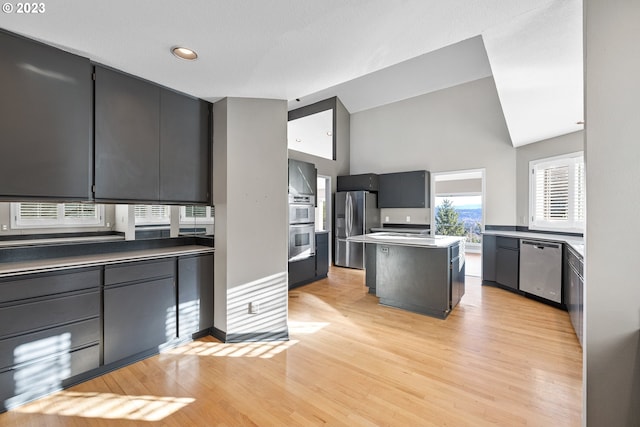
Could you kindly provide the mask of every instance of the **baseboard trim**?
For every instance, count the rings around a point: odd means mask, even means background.
[[[211,330],[211,335],[225,343],[239,343],[248,342],[271,341],[288,341],[289,339],[288,330],[282,331],[263,332],[243,333],[233,333],[229,334],[217,328],[213,327]]]

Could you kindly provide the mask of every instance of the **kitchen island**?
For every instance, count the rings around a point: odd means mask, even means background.
[[[382,304],[442,319],[446,318],[454,307],[458,304],[465,291],[464,279],[465,273],[464,250],[464,238],[449,236],[427,236],[404,233],[380,232],[351,237],[347,240],[367,243],[367,249],[375,247],[375,268],[366,269],[366,283],[375,283],[375,292]]]

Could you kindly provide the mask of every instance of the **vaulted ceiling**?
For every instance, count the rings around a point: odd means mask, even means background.
[[[579,130],[583,114],[582,75],[582,0],[461,0],[451,1],[429,0],[192,0],[185,2],[162,0],[66,0],[47,3],[43,14],[0,14],[0,27],[90,58],[95,61],[213,102],[225,96],[286,99],[292,109],[331,96],[338,96],[351,113],[493,75],[513,145],[517,146]],[[171,56],[170,48],[177,45],[186,46],[197,51],[199,58],[191,63]]]

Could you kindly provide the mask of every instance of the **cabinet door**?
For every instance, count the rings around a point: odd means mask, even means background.
[[[213,327],[213,269],[214,262],[213,255],[196,256],[178,259],[178,336],[182,338]]]
[[[160,89],[156,86],[138,79],[100,67],[96,67],[95,100],[95,198],[105,200],[159,201],[159,105]]]
[[[91,196],[91,190],[93,165],[92,156],[93,122],[92,112],[93,96],[92,67],[89,60],[24,38],[0,32],[0,123],[2,147],[0,158],[0,196],[15,197],[32,197],[88,200]]]
[[[519,273],[519,251],[517,250],[499,247],[497,248],[496,269],[496,282],[500,284],[516,290],[519,289],[518,281]]]
[[[314,164],[291,159],[289,159],[289,194],[316,194],[317,182],[317,173]]]
[[[496,236],[488,235],[482,235],[482,277],[483,281],[496,281]]]
[[[210,138],[209,103],[170,91],[166,89],[161,89],[160,96],[160,200],[164,202],[210,203],[209,173],[211,136]]]
[[[378,208],[424,208],[430,206],[429,185],[429,171],[411,171],[409,172],[383,174],[379,176]]]
[[[328,273],[329,264],[328,239],[328,233],[316,233],[316,237],[315,241],[316,245],[316,251],[315,255],[316,261],[316,278],[326,277]]]
[[[176,337],[176,292],[173,277],[118,287],[105,288],[104,293],[104,365],[118,361],[145,351],[157,350],[160,345],[167,342]]]

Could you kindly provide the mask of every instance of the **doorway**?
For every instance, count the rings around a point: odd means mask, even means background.
[[[465,247],[466,267],[466,275],[481,277],[481,269],[482,234],[484,230],[485,218],[485,169],[432,173],[432,222],[435,226],[435,234],[459,236],[466,237]]]

